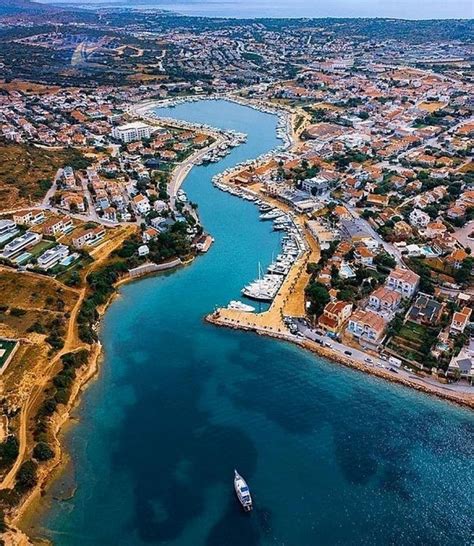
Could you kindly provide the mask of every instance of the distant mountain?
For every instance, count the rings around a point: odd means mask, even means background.
[[[34,2],[30,0],[0,0],[0,14],[12,13],[31,12],[47,12],[52,11],[52,7],[45,4]]]

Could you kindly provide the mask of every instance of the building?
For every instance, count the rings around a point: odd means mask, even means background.
[[[69,248],[64,245],[60,244],[48,250],[38,257],[37,263],[40,268],[44,270],[47,270],[53,267],[69,255]]]
[[[329,332],[335,333],[339,331],[350,316],[353,308],[352,304],[344,301],[337,301],[333,302],[329,302],[325,307],[323,312],[318,321],[318,325],[323,329]]]
[[[326,179],[318,177],[313,177],[315,178],[307,179],[303,180],[301,186],[303,191],[307,192],[314,196],[321,196],[325,194],[329,191],[329,185]]]
[[[112,137],[125,143],[127,143],[143,139],[148,139],[151,135],[151,128],[147,125],[141,122],[135,122],[115,127],[112,130]]]
[[[143,215],[147,214],[150,210],[151,209],[149,201],[147,197],[141,194],[137,194],[132,200],[132,206],[136,214]]]
[[[341,234],[344,239],[349,239],[355,242],[371,239],[371,236],[365,226],[364,222],[360,219],[348,220],[342,219],[340,223]]]
[[[465,379],[472,383],[474,379],[474,341],[472,338],[468,345],[462,348],[459,354],[451,359],[448,368],[448,375]]]
[[[355,250],[354,253],[355,260],[359,263],[364,266],[372,266],[373,264],[374,255],[372,251],[368,249],[365,245],[358,245]]]
[[[154,239],[159,235],[159,231],[153,227],[148,227],[143,231],[142,235],[142,239],[143,243],[147,243]]]
[[[415,207],[409,216],[409,220],[411,225],[417,228],[425,228],[431,221],[430,216],[426,213]]]
[[[93,245],[100,241],[104,237],[106,232],[104,228],[98,225],[97,227],[80,231],[77,235],[74,236],[72,240],[73,244],[76,248],[81,248],[87,245]]]
[[[427,295],[420,293],[415,302],[409,310],[408,317],[411,321],[428,325],[436,325],[440,319],[445,306]]]
[[[8,219],[3,219],[1,220],[0,221],[0,236],[3,240],[7,239],[12,236],[18,232],[16,222]]]
[[[5,246],[3,250],[3,257],[8,258],[21,251],[36,244],[42,239],[42,235],[37,233],[27,231],[27,232],[20,236],[16,238]]]
[[[396,267],[389,275],[386,280],[386,286],[390,289],[399,292],[403,298],[411,298],[416,292],[420,278],[417,274],[410,270],[399,267]]]
[[[84,212],[86,210],[83,196],[78,194],[73,193],[69,193],[63,195],[61,199],[61,206],[71,211]]]
[[[373,310],[391,313],[395,312],[401,302],[402,297],[400,293],[390,289],[382,285],[369,295],[369,305]]]
[[[21,225],[28,225],[37,224],[43,221],[45,217],[44,215],[44,211],[40,210],[30,210],[28,211],[17,212],[13,216],[13,220],[16,224]]]
[[[42,230],[44,235],[51,236],[56,236],[57,234],[64,233],[72,229],[73,225],[72,219],[68,217],[61,218],[51,218],[45,222],[42,226]]]
[[[66,187],[72,188],[76,186],[76,180],[73,168],[70,166],[65,166],[62,173],[64,183]]]
[[[346,331],[360,341],[366,341],[370,343],[377,344],[381,341],[387,323],[380,315],[368,310],[357,309],[349,319],[349,322]]]
[[[150,251],[148,246],[145,244],[143,245],[141,245],[138,249],[138,255],[141,257],[143,257],[149,254]]]
[[[469,323],[472,311],[472,309],[468,307],[464,307],[459,311],[454,313],[450,327],[450,333],[456,334],[463,333],[466,327]]]

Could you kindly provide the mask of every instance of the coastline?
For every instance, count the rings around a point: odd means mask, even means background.
[[[441,383],[439,387],[418,381],[414,378],[410,380],[391,373],[387,370],[374,367],[366,366],[352,359],[346,357],[341,354],[317,344],[309,340],[304,340],[288,333],[283,333],[249,326],[241,324],[233,324],[225,322],[212,314],[205,317],[205,321],[215,326],[247,331],[260,335],[270,337],[291,343],[324,358],[332,364],[341,364],[349,368],[357,370],[363,373],[372,375],[385,380],[431,395],[470,409],[474,409],[474,396],[463,396],[453,392],[444,392]]]
[[[38,482],[32,490],[26,494],[19,506],[14,509],[10,521],[12,546],[28,546],[32,544],[53,544],[48,540],[35,538],[33,543],[29,532],[34,529],[35,511],[39,502],[52,482],[59,477],[66,468],[68,461],[68,454],[61,441],[61,435],[64,431],[65,426],[73,421],[72,412],[77,408],[81,401],[81,395],[89,386],[92,381],[98,377],[104,355],[102,344],[98,341],[93,345],[87,363],[79,371],[73,386],[70,398],[67,405],[53,419],[51,433],[55,448],[55,457],[43,466],[38,476]],[[126,276],[118,280],[114,285],[114,291],[103,306],[97,309],[99,315],[96,325],[100,328],[103,317],[110,306],[120,295],[118,290],[122,285],[140,281],[146,278],[187,266],[193,263],[195,256],[185,261],[181,261],[180,265],[154,272],[150,272],[139,277]],[[19,541],[15,542],[16,537]]]
[[[73,386],[73,391],[66,407],[54,418],[52,434],[57,453],[50,463],[45,464],[38,478],[38,483],[25,497],[23,501],[15,511],[11,521],[12,528],[21,530],[16,534],[23,542],[11,542],[18,545],[33,544],[22,530],[22,522],[26,517],[28,511],[34,509],[34,505],[41,497],[53,476],[61,473],[67,461],[67,455],[60,441],[60,435],[66,423],[72,419],[71,413],[80,402],[80,395],[98,374],[100,370],[100,362],[103,357],[102,345],[98,342],[91,346],[91,353],[86,364],[79,374]],[[223,322],[212,315],[208,315],[205,320],[213,325],[249,331],[290,342],[329,360],[343,365],[414,389],[474,409],[474,397],[462,397],[447,393],[426,384],[420,384],[394,375],[385,370],[365,366],[342,355],[309,341],[304,341],[288,333],[277,332],[270,329],[254,328],[241,324],[237,325]],[[114,286],[115,290],[104,305],[98,310],[99,314],[98,324],[100,325],[105,312],[119,294],[116,289],[122,285],[139,279],[128,276],[119,280]],[[184,164],[179,165],[173,173],[173,179],[178,170],[176,192],[184,181],[192,168],[194,162],[198,157],[191,156]],[[292,126],[292,133],[288,135],[292,147],[296,145],[295,134]],[[234,101],[249,107],[257,108],[257,106],[244,102]],[[293,118],[294,114],[286,112],[289,117]],[[180,264],[186,265],[194,260]],[[206,153],[210,147],[205,147]]]
[[[80,402],[82,393],[99,374],[101,361],[104,355],[101,343],[99,341],[90,346],[90,353],[86,364],[78,371],[68,403],[51,420],[52,427],[51,434],[55,449],[55,455],[51,461],[44,463],[40,469],[37,483],[23,498],[18,506],[13,509],[9,518],[9,530],[5,535],[13,546],[24,546],[32,544],[30,533],[34,526],[34,510],[52,480],[60,476],[64,470],[68,461],[68,455],[61,442],[60,436],[64,428],[72,419],[71,414]],[[118,290],[121,286],[176,269],[190,265],[194,261],[195,255],[186,260],[171,260],[168,267],[164,267],[135,276],[128,274],[114,283],[114,290],[104,305],[97,309],[99,316],[95,326],[99,329],[101,325],[102,319],[109,306],[120,296]],[[186,161],[176,166],[172,173],[172,179],[174,183],[172,199],[176,194],[197,160],[222,142],[222,138],[218,133],[205,132],[215,138],[215,142],[191,155]],[[78,321],[74,320],[70,327],[76,329]],[[73,352],[84,345],[81,344],[70,351]],[[41,543],[50,544],[49,541],[41,539]],[[31,523],[27,520],[31,515]],[[36,544],[38,539],[34,539]]]

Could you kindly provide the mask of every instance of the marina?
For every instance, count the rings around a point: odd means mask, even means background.
[[[248,190],[217,191],[218,174],[264,155],[278,146],[276,117],[232,103],[199,101],[174,107],[175,115],[248,134],[247,140],[219,162],[192,168],[183,188],[188,200],[199,204],[200,219],[216,241],[208,252],[184,268],[123,286],[105,316],[100,335],[104,348],[104,362],[98,378],[85,392],[74,423],[64,435],[71,462],[66,471],[45,494],[44,511],[33,533],[69,546],[88,544],[140,546],[163,544],[203,546],[269,546],[277,543],[311,546],[317,543],[363,544],[368,536],[374,545],[399,540],[410,543],[458,545],[469,540],[470,496],[465,489],[471,458],[472,418],[468,411],[333,364],[289,344],[261,336],[218,328],[203,322],[203,316],[219,306],[238,303],[242,289],[257,275],[259,261],[263,277],[272,265],[298,255],[300,233],[294,229],[288,216],[289,230],[275,230],[276,221],[262,221],[259,216],[273,208]],[[236,467],[257,497],[250,517],[243,515],[230,481]],[[257,321],[259,315],[242,309],[242,313]]]

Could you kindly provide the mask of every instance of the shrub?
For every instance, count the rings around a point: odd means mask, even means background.
[[[36,460],[41,461],[45,461],[49,460],[54,457],[54,452],[49,445],[45,442],[40,442],[36,444],[36,445],[33,451],[33,456]]]
[[[18,441],[16,437],[10,434],[5,441],[0,444],[0,466],[4,468],[9,466],[15,461],[17,457],[19,452]]]
[[[17,308],[11,308],[10,313],[11,316],[20,317],[26,314],[27,311],[23,309]]]
[[[22,464],[16,476],[16,480],[15,489],[21,493],[23,493],[29,490],[35,486],[37,482],[37,471],[38,465],[33,460],[29,459]]]

